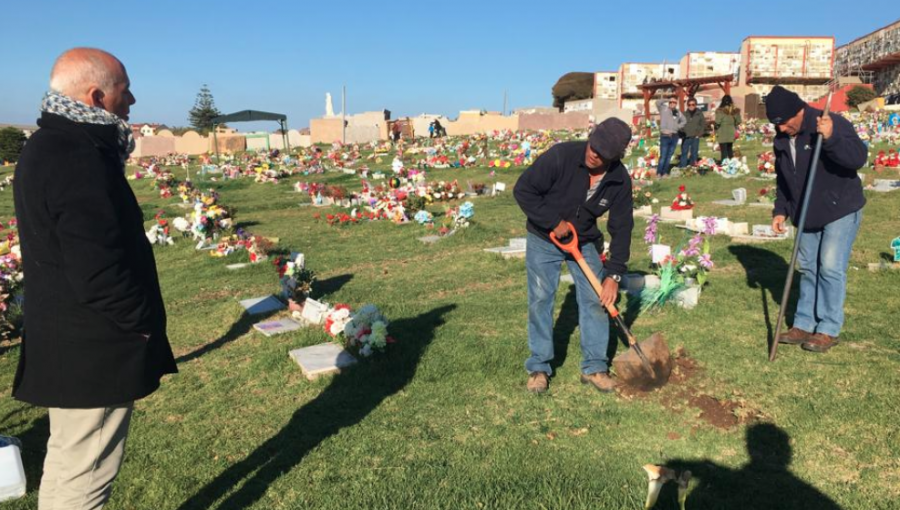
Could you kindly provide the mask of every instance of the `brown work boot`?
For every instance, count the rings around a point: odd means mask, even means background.
[[[802,344],[802,349],[813,352],[822,353],[826,352],[831,348],[841,343],[838,337],[832,337],[826,334],[821,333],[813,334],[810,339]]]
[[[582,384],[589,384],[601,392],[611,392],[618,386],[618,382],[614,379],[606,372],[597,372],[599,373],[587,374],[582,374],[580,380]]]
[[[529,375],[526,388],[529,392],[536,393],[543,393],[548,390],[549,382],[548,374],[544,372],[534,372]]]
[[[800,345],[812,339],[813,334],[792,326],[792,328],[786,333],[779,335],[778,342],[782,344],[796,345]]]

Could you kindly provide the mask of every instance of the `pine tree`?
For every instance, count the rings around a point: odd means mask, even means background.
[[[205,83],[197,95],[194,106],[189,113],[189,123],[202,134],[209,133],[213,127],[212,119],[222,114],[215,106],[214,97]]]
[[[0,129],[0,165],[4,162],[15,162],[17,161],[26,141],[26,137],[23,131],[13,127]]]

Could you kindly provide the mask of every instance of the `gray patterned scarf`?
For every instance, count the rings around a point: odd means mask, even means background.
[[[78,123],[105,125],[116,125],[118,130],[118,144],[119,154],[124,167],[126,161],[135,148],[135,143],[130,125],[119,117],[100,108],[90,106],[84,103],[58,93],[51,91],[45,94],[41,107],[41,111],[61,116],[73,122]]]

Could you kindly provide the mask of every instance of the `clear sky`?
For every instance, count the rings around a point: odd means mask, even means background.
[[[619,2],[593,1],[415,1],[397,0],[379,1],[153,0],[137,1],[77,0],[0,0],[0,123],[34,123],[53,61],[63,50],[76,46],[95,46],[111,52],[126,64],[137,100],[131,115],[132,122],[158,122],[173,126],[188,125],[187,115],[202,84],[208,84],[222,113],[254,109],[288,114],[290,127],[307,127],[310,118],[324,115],[324,93],[331,92],[339,112],[341,85],[348,86],[348,113],[387,109],[397,116],[438,113],[455,117],[460,109],[502,110],[504,89],[508,91],[510,108],[552,104],[550,89],[558,77],[569,71],[615,70],[621,62],[678,61],[687,51],[738,51],[742,40],[748,35],[828,35],[843,44],[900,18],[899,0],[823,1],[770,0],[673,2],[656,0]]]

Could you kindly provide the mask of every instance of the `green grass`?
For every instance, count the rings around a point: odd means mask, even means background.
[[[681,346],[704,369],[689,383],[694,391],[739,403],[790,436],[785,446],[771,433],[755,439],[752,448],[764,458],[750,463],[746,433],[753,424],[722,431],[707,424],[678,392],[631,400],[590,391],[578,383],[580,352],[568,287],[560,286],[559,367],[548,395],[536,396],[524,392],[527,312],[524,260],[504,260],[481,251],[525,233],[523,216],[511,195],[475,199],[475,226],[430,246],[416,240],[427,232],[418,225],[397,226],[384,222],[337,228],[312,218],[317,209],[297,206],[302,198],[290,190],[296,177],[276,185],[238,181],[200,184],[220,189],[222,203],[237,208],[238,219],[256,233],[280,238],[279,247],[306,253],[308,264],[320,274],[319,295],[329,302],[378,305],[392,321],[391,332],[399,341],[386,356],[367,360],[341,375],[308,382],[287,356],[288,350],[326,340],[318,329],[269,338],[253,332],[236,300],[278,291],[277,277],[269,263],[227,272],[224,261],[193,250],[190,241],[155,250],[169,315],[169,333],[182,373],[167,378],[158,392],[137,404],[123,469],[108,509],[245,508],[396,509],[634,509],[642,508],[647,483],[641,465],[678,460],[703,478],[688,499],[688,508],[830,508],[823,496],[845,509],[900,508],[900,434],[897,389],[900,385],[900,344],[895,335],[900,273],[869,273],[865,264],[879,261],[900,229],[897,216],[900,194],[866,194],[869,200],[850,264],[844,344],[824,356],[782,346],[777,362],[767,362],[765,302],[774,323],[790,246],[789,242],[739,247],[718,236],[712,241],[716,265],[698,308],[690,312],[675,308],[637,318],[633,328],[639,339],[662,330],[673,348]],[[7,398],[0,400],[0,432],[23,438],[30,494],[7,508],[34,508],[48,428],[45,411]],[[716,214],[751,223],[768,223],[768,209],[717,207],[710,201],[730,197],[730,189],[744,186],[752,198],[764,182],[711,176],[664,180],[657,189],[664,206],[684,183],[697,204],[695,214]],[[184,212],[149,189],[148,180],[132,183],[149,221],[161,206],[173,216]],[[0,390],[8,395],[20,351],[17,345],[0,346]],[[488,168],[429,171],[429,178],[491,182]],[[647,271],[649,262],[642,239],[644,222],[636,220],[631,269]],[[12,193],[0,192],[0,220],[12,216]],[[684,234],[672,225],[661,225],[663,238],[675,242]],[[752,167],[760,145],[744,143],[742,147]],[[356,178],[331,174],[326,179],[359,188]],[[496,172],[511,187],[521,169]],[[658,508],[675,508],[672,493],[667,490]]]

